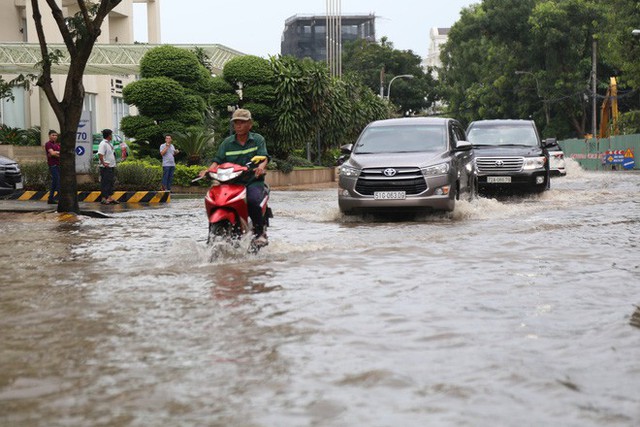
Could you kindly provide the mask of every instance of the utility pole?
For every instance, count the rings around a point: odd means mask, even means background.
[[[592,134],[593,138],[596,138],[597,118],[597,110],[596,99],[597,91],[596,93],[597,67],[597,41],[594,35],[593,37],[592,48]]]

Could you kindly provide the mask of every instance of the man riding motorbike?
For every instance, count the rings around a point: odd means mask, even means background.
[[[255,156],[266,156],[265,160],[258,164],[254,171],[254,176],[250,176],[245,183],[247,190],[247,198],[248,212],[253,224],[254,243],[260,247],[268,244],[267,236],[264,229],[264,220],[261,210],[260,203],[264,197],[265,187],[264,179],[269,158],[264,137],[257,133],[250,132],[253,124],[250,111],[245,109],[236,109],[233,114],[231,119],[235,133],[223,140],[209,168],[213,168],[220,164],[227,162],[243,165],[247,164]],[[200,172],[199,176],[203,177],[206,173],[206,169]]]

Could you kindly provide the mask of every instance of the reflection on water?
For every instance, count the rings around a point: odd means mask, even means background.
[[[630,324],[635,327],[640,328],[640,306],[636,306],[636,310],[633,313],[630,320]]]
[[[254,255],[232,250],[212,262],[202,199],[175,199],[167,206],[132,210],[121,204],[108,218],[64,217],[52,214],[1,215],[0,272],[0,426],[171,425],[260,426],[529,425],[631,426],[640,424],[639,308],[629,314],[640,302],[638,244],[640,174],[592,173],[570,168],[567,178],[553,179],[551,190],[543,195],[502,200],[486,198],[457,204],[455,212],[426,214],[410,218],[342,217],[338,211],[336,190],[272,192],[273,215],[269,246]]]
[[[211,279],[215,282],[212,290],[213,298],[220,300],[230,300],[237,301],[244,295],[248,295],[260,293],[266,293],[284,289],[278,285],[270,286],[267,284],[270,280],[272,273],[267,269],[258,267],[247,272],[228,265],[221,265],[215,271],[215,276]]]

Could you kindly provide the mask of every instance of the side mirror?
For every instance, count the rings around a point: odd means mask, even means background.
[[[347,155],[351,154],[353,148],[353,144],[345,144],[340,147],[340,150],[342,154],[346,154]]]
[[[542,141],[545,148],[559,147],[558,143],[556,138],[548,138]]]
[[[457,141],[455,149],[455,151],[470,151],[473,147],[473,146],[469,141],[461,140],[459,141]]]

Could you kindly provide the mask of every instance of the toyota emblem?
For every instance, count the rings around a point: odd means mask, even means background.
[[[395,169],[391,168],[388,168],[383,171],[383,174],[388,177],[392,177],[396,175],[397,171]]]
[[[500,160],[498,160],[495,162],[495,166],[498,167],[503,167],[504,165],[504,161]]]

